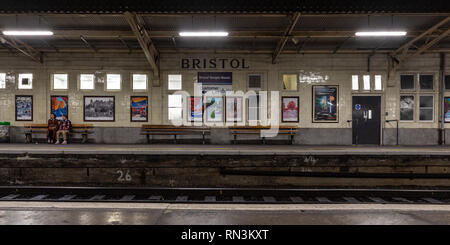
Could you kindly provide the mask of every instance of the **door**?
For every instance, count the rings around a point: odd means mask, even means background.
[[[352,99],[353,110],[352,115],[353,144],[380,144],[380,134],[381,112],[381,96],[353,96]]]

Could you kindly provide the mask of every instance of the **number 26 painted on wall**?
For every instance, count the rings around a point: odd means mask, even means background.
[[[130,174],[130,171],[127,169],[126,171],[122,170],[117,170],[116,173],[120,176],[117,179],[117,181],[122,182],[128,181],[126,182],[128,182],[132,180],[132,178]]]

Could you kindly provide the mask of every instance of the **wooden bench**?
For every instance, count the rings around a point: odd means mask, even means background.
[[[33,138],[32,135],[35,134],[47,134],[48,125],[46,124],[25,124],[24,127],[24,131],[27,143],[32,143]],[[93,124],[72,124],[72,131],[70,131],[69,135],[80,134],[82,135],[82,143],[86,143],[88,139],[88,135],[92,133],[93,133]]]
[[[261,130],[269,130],[271,126],[236,126],[234,127],[230,127],[230,132],[232,136],[233,134],[233,143],[236,144],[237,139],[237,135],[259,135],[261,134]],[[296,126],[279,126],[278,133],[278,135],[288,135],[290,140],[290,144],[293,144],[294,137],[298,132],[298,127]],[[262,139],[262,143],[265,144],[266,142],[265,137],[261,137]]]
[[[162,125],[142,125],[141,130],[141,135],[146,135],[148,143],[151,143],[151,135],[173,135],[175,145],[177,142],[177,135],[202,135],[202,143],[205,144],[205,135],[210,135],[211,131],[209,127],[189,126],[184,126]]]

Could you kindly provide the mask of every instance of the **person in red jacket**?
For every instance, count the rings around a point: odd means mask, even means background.
[[[56,118],[55,114],[51,112],[50,119],[48,119],[48,129],[47,134],[48,144],[53,143],[55,142],[57,130],[59,129],[59,122]]]

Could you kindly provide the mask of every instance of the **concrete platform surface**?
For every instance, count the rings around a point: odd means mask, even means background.
[[[287,145],[175,145],[162,144],[140,145],[86,144],[54,145],[44,144],[0,144],[0,154],[24,154],[28,153],[37,154],[131,154],[158,155],[257,155],[450,155],[450,146],[309,146]]]
[[[128,225],[420,225],[450,225],[450,205],[428,205],[354,204],[338,205],[334,204],[276,205],[253,205],[245,204],[241,205],[199,204],[166,204],[104,203],[74,203],[66,202],[62,203],[40,202],[0,202],[0,225]]]

